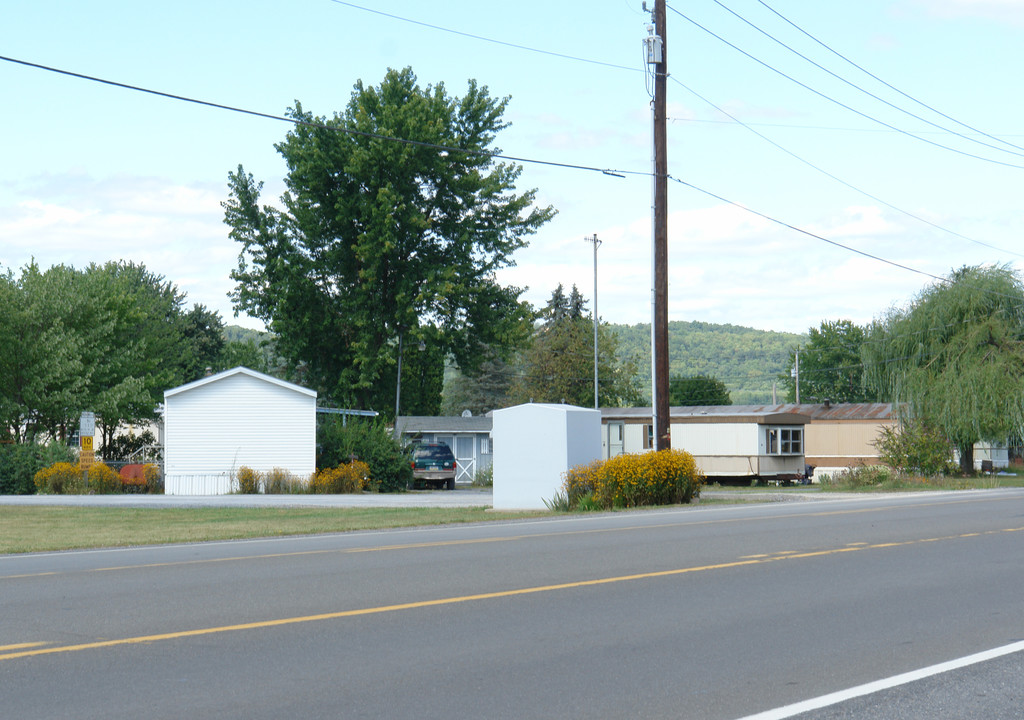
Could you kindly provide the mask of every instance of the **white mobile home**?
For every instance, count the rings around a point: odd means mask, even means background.
[[[674,407],[670,409],[671,447],[684,450],[693,455],[699,467],[709,479],[738,479],[791,480],[801,478],[805,471],[804,429],[810,418],[803,414],[750,409],[746,407],[717,406],[713,407]],[[602,449],[605,458],[628,452],[642,452],[651,449],[652,427],[652,413],[650,408],[602,408]]]
[[[164,405],[164,474],[166,494],[208,495],[230,493],[237,468],[244,466],[263,472],[279,467],[298,477],[307,477],[315,471],[316,415],[316,392],[240,366],[166,391]]]

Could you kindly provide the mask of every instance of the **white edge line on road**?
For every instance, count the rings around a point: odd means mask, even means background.
[[[1018,652],[1024,651],[1024,640],[1007,645],[872,682],[866,684],[741,718],[738,720],[782,720],[803,713],[837,704],[841,702],[913,682],[935,675],[976,664]]]

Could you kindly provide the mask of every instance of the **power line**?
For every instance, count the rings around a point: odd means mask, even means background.
[[[455,147],[362,131],[338,125],[330,125],[262,112],[166,92],[88,75],[5,56],[0,56],[0,60],[53,73],[174,100],[266,119],[284,122],[294,125],[345,133],[354,136],[377,139],[452,153],[461,153],[514,162],[543,165],[599,173],[613,176],[636,175],[649,176],[650,172],[618,170],[514,156],[478,150]]]
[[[977,240],[945,227],[903,209],[842,179],[805,159],[751,127],[674,77],[670,77],[674,82],[721,113],[727,116],[733,121],[793,158],[845,186],[893,210],[913,219],[954,236],[991,249],[1024,258],[1024,254],[1008,250]]]
[[[961,155],[1003,166],[1020,169],[1024,169],[1024,165],[1020,165],[982,156],[942,144],[914,134],[883,121],[829,96],[781,71],[734,44],[672,7],[668,5],[668,9],[708,34],[766,68],[814,94],[855,114],[906,136],[936,147]]]
[[[53,73],[174,100],[271,120],[331,131],[434,149],[447,152],[458,152],[514,162],[534,164],[619,176],[629,175],[651,177],[651,171],[614,170],[588,166],[472,150],[382,135],[340,126],[334,126],[256,111],[128,84],[0,55],[0,60]],[[668,179],[726,203],[748,211],[772,222],[827,243],[874,260],[940,281],[945,281],[944,278],[838,243],[751,209],[687,182],[668,175]]]
[[[500,40],[420,21],[370,8],[341,0],[329,0],[337,4],[388,18],[455,35],[511,48],[549,56],[633,72],[644,72],[642,68],[624,66],[613,63],[575,56]]]
[[[998,147],[947,128],[901,107],[873,93],[827,68],[778,39],[749,20],[725,5],[719,0],[712,0],[716,4],[758,32],[792,53],[838,80],[880,102],[894,109],[929,125],[969,141],[1003,152],[1022,157],[1024,153],[1017,152]]]
[[[971,126],[948,115],[901,90],[866,69],[820,40],[778,12],[762,0],[756,0],[764,7],[784,21],[822,47],[883,85],[923,107],[971,131],[1018,149],[1024,150],[1024,147],[1009,142]]]

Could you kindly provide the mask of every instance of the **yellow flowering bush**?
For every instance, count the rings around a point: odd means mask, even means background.
[[[325,468],[320,470],[313,476],[311,484],[311,492],[319,494],[360,493],[370,485],[370,479],[369,466],[365,462],[354,460],[333,468]]]
[[[164,485],[161,471],[158,465],[152,464],[146,464],[143,469],[146,492],[149,493],[162,494],[164,491]]]
[[[240,466],[236,474],[237,491],[242,494],[256,494],[260,492],[262,477],[260,472],[246,466]]]
[[[633,507],[687,503],[698,497],[705,478],[698,468],[692,455],[682,450],[664,450],[656,452],[620,455],[603,462],[599,461],[571,468],[565,475],[562,490],[570,508],[578,508],[581,501],[592,502],[601,508]]]
[[[92,465],[85,474],[88,492],[96,494],[104,494],[119,493],[123,490],[121,477],[119,473],[102,462],[97,462]]]
[[[76,493],[82,490],[82,474],[78,465],[65,462],[59,462],[35,472],[34,483],[39,493],[48,494]]]

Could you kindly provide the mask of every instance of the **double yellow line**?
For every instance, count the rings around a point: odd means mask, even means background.
[[[733,568],[782,561],[823,557],[833,555],[999,534],[1024,531],[1024,527],[1017,527],[931,538],[874,544],[856,543],[838,548],[805,552],[782,552],[770,555],[747,556],[730,562],[531,587],[342,611],[166,633],[59,646],[43,647],[47,643],[25,643],[18,645],[0,646],[0,661],[94,649],[141,644],[239,631],[263,629],[314,622],[503,598],[675,576],[692,573]]]

